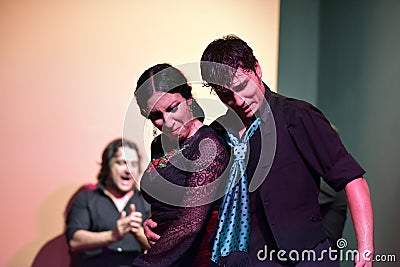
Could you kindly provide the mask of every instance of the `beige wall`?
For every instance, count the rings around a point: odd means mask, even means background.
[[[198,61],[205,46],[214,39],[229,33],[234,33],[246,40],[254,49],[264,71],[264,81],[276,88],[278,44],[279,0],[221,1],[210,0],[196,1],[110,1],[83,1],[17,0],[19,1],[0,1],[0,114],[1,118],[0,209],[2,216],[0,223],[0,266],[15,267],[29,266],[40,248],[49,240],[63,232],[63,213],[66,204],[73,192],[84,182],[95,182],[101,152],[105,144],[113,138],[122,135],[124,116],[130,101],[137,78],[144,69],[156,63],[165,62],[176,64]],[[131,137],[144,149],[143,134],[144,122],[137,111],[136,117],[138,122],[132,125]]]

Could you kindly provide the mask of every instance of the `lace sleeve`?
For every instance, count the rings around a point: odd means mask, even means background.
[[[199,194],[205,194],[205,190],[188,190],[184,197],[185,207],[180,208],[177,220],[171,223],[154,246],[139,260],[135,260],[133,266],[181,266],[185,255],[196,241],[200,238],[199,232],[206,227],[211,210],[211,204],[207,204],[199,206],[191,205],[198,199],[203,197]],[[205,163],[207,167],[191,173],[188,172],[187,186],[194,189],[209,184],[214,181],[224,172],[229,160],[229,156],[222,142],[214,135],[210,135],[201,141],[200,148],[195,152],[197,160],[194,161],[196,165],[204,166]],[[214,190],[208,189],[207,195]],[[190,255],[192,259],[196,255]]]

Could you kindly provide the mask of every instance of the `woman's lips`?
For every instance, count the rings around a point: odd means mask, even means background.
[[[180,127],[177,128],[169,132],[172,134],[175,135],[179,133],[180,131]]]

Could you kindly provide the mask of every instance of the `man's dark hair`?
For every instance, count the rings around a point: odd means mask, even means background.
[[[120,147],[130,148],[136,151],[138,156],[138,160],[139,172],[140,170],[141,162],[141,158],[137,145],[133,142],[125,139],[119,138],[118,138],[109,143],[104,150],[102,154],[102,157],[101,168],[97,178],[98,178],[98,182],[103,185],[105,185],[105,183],[110,173],[110,163],[111,159],[115,156],[117,152]]]
[[[227,35],[210,43],[206,48],[201,58],[201,73],[205,86],[218,87],[222,86],[229,87],[232,80],[235,75],[237,69],[240,68],[244,71],[251,71],[256,72],[256,68],[257,60],[253,53],[252,49],[245,41],[234,35]]]

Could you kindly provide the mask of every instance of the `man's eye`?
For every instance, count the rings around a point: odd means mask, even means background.
[[[139,166],[139,163],[137,162],[132,162],[130,163],[131,167],[135,168]]]
[[[249,81],[250,80],[247,80],[238,85],[233,88],[236,92],[243,90],[247,85]]]
[[[246,85],[241,84],[239,85],[234,88],[236,92],[237,91],[241,91],[245,86]]]
[[[227,89],[222,89],[220,90],[216,90],[217,95],[221,97],[227,97],[231,95],[232,93],[232,91]]]

